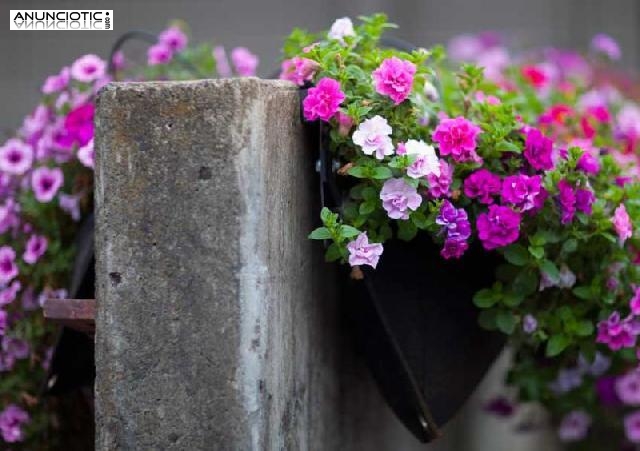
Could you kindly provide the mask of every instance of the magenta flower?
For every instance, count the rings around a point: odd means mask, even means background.
[[[150,66],[154,66],[168,64],[172,60],[173,56],[173,52],[170,47],[165,44],[160,42],[148,48],[147,53],[147,64]]]
[[[320,66],[317,62],[307,58],[297,57],[296,57],[282,61],[280,79],[288,80],[300,86],[304,85],[308,82],[312,81],[313,77]]]
[[[467,249],[468,245],[467,241],[471,234],[471,226],[466,211],[462,208],[457,209],[450,201],[446,200],[442,204],[438,215],[435,222],[442,227],[442,232],[446,232],[446,237],[443,249],[441,251],[441,255],[446,259],[461,257]]]
[[[586,412],[577,410],[569,413],[562,419],[558,432],[558,435],[561,441],[566,442],[572,442],[582,440],[587,435],[591,422],[591,417]]]
[[[5,442],[10,443],[14,443],[22,441],[24,438],[24,433],[22,429],[23,426],[30,421],[30,417],[26,411],[14,404],[9,404],[0,414],[0,433]]]
[[[25,251],[23,255],[23,260],[28,264],[33,264],[46,252],[48,244],[48,240],[45,236],[37,235],[32,235],[27,242]]]
[[[443,258],[448,259],[456,259],[461,257],[465,253],[468,248],[468,244],[467,241],[447,239],[440,253]]]
[[[443,160],[440,160],[440,175],[432,174],[427,174],[427,179],[429,187],[429,195],[433,198],[439,198],[448,197],[452,194],[450,189],[453,179],[453,167]]]
[[[511,204],[521,211],[525,211],[533,209],[536,204],[536,199],[539,195],[541,191],[541,176],[537,175],[533,176],[528,176],[524,174],[508,176],[503,180],[501,196],[503,202]]]
[[[600,321],[597,326],[597,332],[596,343],[607,344],[612,351],[617,351],[623,348],[630,348],[635,346],[636,342],[636,337],[640,332],[640,327],[631,315],[621,320],[619,312],[615,311],[610,315],[608,319]]]
[[[393,219],[401,219],[405,220],[409,218],[409,214],[408,210],[416,210],[421,205],[422,199],[415,188],[407,183],[401,178],[392,178],[385,182],[380,193],[380,198],[383,202],[383,207],[387,212],[388,216]]]
[[[223,46],[216,46],[213,50],[213,55],[216,62],[216,69],[220,77],[229,77],[232,75],[231,70],[226,54],[225,50]]]
[[[494,201],[493,196],[499,193],[501,189],[501,180],[499,176],[492,173],[486,169],[479,169],[468,176],[464,182],[464,192],[467,197],[472,198],[477,198],[479,202],[486,204],[492,204]]]
[[[4,336],[6,333],[9,326],[8,314],[5,310],[0,310],[0,336]]]
[[[33,161],[33,150],[31,146],[18,139],[9,139],[0,149],[0,170],[13,175],[22,175],[31,168]]]
[[[591,48],[594,52],[602,54],[606,56],[612,60],[619,60],[621,57],[621,51],[618,42],[610,36],[606,34],[601,33],[594,36],[591,42]]]
[[[615,210],[612,220],[613,225],[615,230],[619,237],[622,242],[631,237],[633,233],[633,228],[631,220],[626,210],[625,205],[621,203]]]
[[[106,63],[99,57],[93,54],[89,54],[81,57],[73,63],[70,69],[70,73],[72,78],[84,83],[89,83],[97,80],[103,78],[106,72]]]
[[[529,335],[533,333],[537,330],[538,323],[536,318],[532,315],[531,314],[527,314],[523,317],[522,324],[523,332]]]
[[[597,175],[600,170],[600,164],[597,158],[588,152],[584,152],[578,159],[576,167],[580,170],[586,174],[591,175]]]
[[[19,221],[18,214],[20,210],[19,206],[14,199],[8,198],[4,204],[0,205],[0,234],[2,234],[13,228],[17,227],[19,225]]]
[[[9,246],[5,245],[0,247],[0,283],[5,284],[9,283],[13,279],[18,275],[18,268],[15,262],[16,255],[14,250]]]
[[[349,251],[349,263],[351,266],[364,265],[369,265],[375,269],[378,263],[379,259],[383,252],[383,245],[379,243],[369,243],[368,237],[366,233],[360,233],[355,240],[351,241],[347,246],[347,250]]]
[[[617,395],[615,387],[615,383],[618,377],[615,376],[604,376],[597,379],[596,384],[596,391],[598,399],[603,406],[608,407],[612,407],[619,406],[621,402]]]
[[[629,302],[629,306],[632,314],[638,316],[636,315],[640,315],[640,287],[636,287],[638,288],[635,288],[634,293],[632,297]]]
[[[344,42],[344,37],[349,36],[355,36],[354,28],[351,19],[347,17],[342,17],[344,18],[337,19],[332,25],[328,33],[328,38]]]
[[[70,69],[66,67],[61,70],[60,74],[52,75],[47,78],[41,89],[41,92],[46,95],[55,93],[59,92],[63,90],[68,86],[70,79]]]
[[[451,155],[456,162],[472,162],[481,163],[482,159],[477,154],[475,150],[477,146],[477,136],[482,132],[481,128],[471,122],[463,117],[460,116],[453,119],[448,118],[442,119],[434,132],[432,136],[433,141],[439,143],[440,155]]]
[[[81,216],[79,201],[80,202],[81,195],[68,195],[60,192],[59,198],[59,202],[60,208],[71,216],[74,221],[79,221]]]
[[[372,74],[376,92],[382,95],[389,96],[394,102],[397,105],[404,101],[411,93],[413,84],[413,80],[416,70],[415,64],[405,60],[400,59],[396,57],[392,57],[384,60],[378,68]]]
[[[93,169],[94,167],[94,142],[92,138],[87,144],[79,148],[77,155],[79,161],[86,167]]]
[[[231,60],[237,74],[241,76],[253,76],[256,74],[256,70],[259,63],[259,58],[245,47],[236,47],[231,52]]]
[[[315,87],[310,88],[303,102],[304,119],[311,121],[318,119],[328,122],[334,116],[338,110],[340,105],[344,100],[345,96],[341,89],[339,82],[331,78],[324,77],[320,80]]]
[[[56,143],[62,147],[70,148],[75,145],[82,147],[88,144],[93,137],[94,133],[94,124],[95,106],[91,103],[86,103],[75,108],[69,112],[65,118],[63,123],[64,131],[62,136],[56,138]]]
[[[20,281],[14,280],[9,286],[0,291],[0,306],[4,306],[9,304],[13,302],[17,296],[18,293],[22,287]]]
[[[37,200],[43,203],[50,202],[63,184],[64,178],[62,170],[58,168],[39,167],[33,171],[31,182],[32,189]]]
[[[596,199],[595,194],[589,189],[584,189],[580,188],[575,191],[576,207],[577,210],[585,214],[590,216],[592,213],[592,206]]]
[[[412,178],[416,179],[431,175],[440,176],[440,163],[433,146],[426,144],[424,141],[420,140],[409,139],[404,145],[404,151],[406,155],[412,156],[413,161],[407,169],[407,175]]]
[[[552,159],[553,143],[550,139],[546,137],[537,129],[533,128],[529,128],[526,133],[524,155],[526,159],[533,168],[537,170],[548,170],[553,168],[554,164]]]
[[[480,214],[477,219],[477,224],[478,234],[483,246],[486,250],[490,250],[505,246],[514,242],[518,239],[521,218],[520,214],[508,207],[495,205],[490,205],[487,213]]]
[[[183,50],[187,47],[188,42],[188,38],[184,32],[180,28],[176,26],[172,26],[160,33],[158,41],[166,46],[173,52],[179,52]]]
[[[352,136],[353,143],[361,147],[362,151],[367,155],[374,155],[378,160],[382,160],[385,156],[392,155],[394,148],[390,136],[392,133],[392,129],[389,125],[386,119],[378,115],[362,122]]]
[[[640,372],[636,369],[616,379],[615,386],[616,393],[619,399],[624,403],[628,405],[633,405],[635,406],[640,405]]]
[[[559,194],[558,195],[558,201],[561,211],[561,224],[568,224],[572,222],[575,214],[576,208],[575,206],[576,202],[576,196],[575,191],[571,184],[564,179],[558,183]]]
[[[635,443],[640,443],[640,411],[635,411],[625,416],[624,420],[625,432],[627,438],[630,442]]]

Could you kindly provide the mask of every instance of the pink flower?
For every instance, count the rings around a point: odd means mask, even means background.
[[[225,50],[223,46],[216,46],[213,50],[213,55],[216,62],[216,68],[218,73],[220,77],[228,77],[232,75],[231,70],[226,54]]]
[[[351,19],[347,17],[342,17],[344,18],[337,19],[332,25],[328,34],[328,38],[344,42],[344,37],[349,36],[355,36],[354,28]]]
[[[63,133],[55,138],[57,144],[64,148],[70,148],[75,145],[80,146],[84,146],[93,138],[94,132],[94,122],[95,106],[91,103],[87,103],[79,106],[69,112],[64,120],[63,127]]]
[[[558,183],[559,194],[557,199],[561,209],[561,224],[568,224],[572,222],[576,211],[575,207],[576,201],[575,191],[571,184],[564,179]]]
[[[628,440],[633,443],[640,443],[640,411],[636,411],[627,415],[626,415],[624,419],[625,433]]]
[[[236,47],[231,52],[231,60],[237,74],[241,76],[253,76],[256,74],[256,70],[259,63],[259,58],[244,47]]]
[[[504,203],[510,203],[521,211],[526,211],[534,208],[536,199],[541,191],[541,178],[539,175],[529,176],[522,174],[508,176],[503,180],[501,196]]]
[[[405,154],[414,157],[413,161],[407,169],[407,175],[412,178],[416,179],[431,175],[440,176],[440,167],[439,160],[436,154],[434,147],[423,142],[425,141],[410,139],[404,144]]]
[[[103,77],[106,72],[106,63],[99,57],[93,54],[89,54],[81,57],[72,64],[70,71],[71,77],[83,83],[90,83]]]
[[[594,36],[591,42],[591,49],[597,53],[600,53],[606,56],[612,60],[619,60],[621,57],[621,51],[619,45],[615,39],[610,36],[606,34],[601,33]]]
[[[537,129],[533,128],[529,128],[526,133],[524,155],[526,159],[533,168],[539,170],[548,170],[553,168],[554,164],[552,159],[553,143],[550,139],[546,137]]]
[[[300,86],[304,85],[308,82],[312,81],[313,77],[320,66],[317,62],[307,58],[297,57],[296,57],[282,61],[280,79],[288,80]]]
[[[188,38],[184,32],[180,28],[176,26],[172,26],[160,33],[158,41],[166,46],[173,52],[179,52],[183,50],[187,47],[188,42]]]
[[[477,223],[478,235],[485,249],[490,250],[505,246],[514,242],[518,239],[521,218],[520,214],[508,207],[495,205],[490,205],[487,213],[480,214],[477,219]]]
[[[5,310],[0,310],[0,336],[4,336],[5,335],[8,328],[9,321],[8,318],[8,314]]]
[[[360,233],[356,239],[352,241],[347,245],[347,249],[350,253],[349,258],[349,263],[351,266],[364,265],[368,265],[374,268],[377,266],[379,259],[383,252],[383,245],[379,243],[369,243],[368,237],[366,233]]]
[[[55,93],[59,92],[63,90],[68,86],[70,79],[70,69],[65,66],[58,75],[52,75],[47,78],[41,89],[42,93],[46,95]]]
[[[633,226],[630,218],[627,212],[624,204],[620,204],[615,210],[612,220],[615,230],[619,237],[622,242],[631,237],[633,233]]]
[[[632,314],[635,315],[640,315],[640,287],[634,289],[634,294],[632,297],[629,302],[630,309]]]
[[[562,419],[558,432],[558,435],[561,441],[566,442],[572,442],[582,440],[587,435],[591,422],[591,417],[586,412],[577,410],[569,413]]]
[[[58,168],[39,167],[33,171],[31,182],[32,188],[36,198],[40,202],[45,203],[51,201],[63,184],[64,178],[62,170]]]
[[[463,117],[460,116],[453,119],[442,119],[433,134],[433,141],[439,143],[440,155],[451,155],[456,162],[474,162],[479,163],[483,161],[477,154],[475,150],[477,146],[477,136],[482,132],[481,128],[471,122]]]
[[[15,251],[9,246],[5,245],[0,247],[0,283],[5,284],[9,283],[13,279],[18,275],[18,268],[15,262]]]
[[[79,161],[86,167],[93,169],[94,167],[94,142],[93,137],[87,144],[81,147],[78,151],[77,156]]]
[[[336,116],[339,127],[338,128],[338,132],[340,136],[348,136],[350,131],[353,126],[354,122],[352,118],[348,115],[338,111]]]
[[[432,174],[427,174],[427,179],[429,187],[429,195],[433,198],[449,197],[452,194],[450,189],[453,179],[453,167],[443,160],[440,160],[440,175]]]
[[[413,80],[416,70],[415,64],[405,60],[400,59],[396,57],[392,57],[384,60],[380,66],[372,73],[376,91],[382,95],[389,96],[397,106],[410,95],[413,84]]]
[[[0,234],[6,233],[9,229],[19,226],[19,221],[18,214],[20,210],[19,206],[14,199],[8,198],[4,204],[0,205]]]
[[[363,152],[367,155],[375,155],[377,159],[382,160],[385,156],[393,154],[393,145],[390,136],[392,133],[392,129],[389,125],[386,119],[378,115],[366,120],[360,124],[352,136],[353,143],[361,147]]]
[[[596,199],[594,193],[590,189],[586,189],[578,188],[575,193],[576,203],[575,203],[577,210],[585,214],[590,216],[592,213],[592,206]]]
[[[172,60],[173,56],[173,52],[170,47],[165,44],[160,42],[148,48],[147,53],[147,64],[150,66],[163,65],[168,63]]]
[[[600,321],[597,326],[598,330],[596,342],[606,344],[613,351],[617,351],[623,348],[631,348],[635,346],[636,342],[636,337],[640,332],[640,328],[631,316],[621,319],[619,312],[615,311],[610,315],[608,319]]]
[[[592,155],[588,152],[584,152],[578,159],[576,167],[580,170],[586,174],[591,175],[597,175],[600,170],[600,165],[598,159]]]
[[[615,387],[616,393],[619,399],[626,404],[631,405],[640,405],[640,371],[635,370],[617,378],[615,382]]]
[[[479,169],[468,176],[464,182],[464,192],[467,197],[472,198],[477,198],[479,202],[486,204],[493,204],[494,201],[493,196],[499,193],[501,189],[501,181],[499,176],[492,173],[486,169]]]
[[[59,199],[59,204],[61,209],[70,215],[74,221],[79,221],[81,216],[80,208],[79,203],[81,195],[68,195],[60,192]]]
[[[25,251],[23,255],[23,260],[28,264],[33,264],[46,252],[48,244],[47,238],[43,236],[39,235],[32,235],[27,242]]]
[[[9,404],[0,414],[0,432],[5,442],[12,443],[21,442],[24,438],[24,432],[22,429],[23,425],[30,421],[30,417],[26,411],[14,404]]]
[[[460,240],[456,240],[446,239],[443,247],[440,252],[441,256],[445,259],[456,259],[461,257],[465,253],[468,248],[468,244],[467,241]]]
[[[409,214],[408,210],[416,210],[421,205],[422,199],[415,188],[407,183],[401,178],[392,178],[385,182],[380,193],[380,198],[383,202],[383,207],[387,212],[388,216],[393,219],[401,219],[405,220],[409,218]]]
[[[345,96],[341,89],[339,82],[331,78],[324,77],[320,80],[315,87],[310,88],[303,102],[304,119],[311,121],[318,119],[328,122],[334,116],[338,110],[340,105],[344,100]]]
[[[121,70],[125,68],[126,66],[126,61],[124,53],[122,51],[118,51],[113,54],[112,61],[111,61],[114,69],[117,70]]]
[[[0,291],[0,306],[4,306],[12,303],[15,299],[22,286],[19,280],[14,280],[9,286]]]
[[[33,161],[33,151],[32,147],[20,140],[15,138],[13,139],[9,139],[0,149],[0,170],[13,175],[22,175],[31,168]]]

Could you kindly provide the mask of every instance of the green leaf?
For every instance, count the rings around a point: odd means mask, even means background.
[[[340,248],[336,243],[332,243],[328,248],[325,254],[325,261],[330,262],[338,260],[342,257],[341,253]]]
[[[524,299],[525,298],[521,295],[516,293],[510,292],[506,292],[508,293],[503,293],[502,301],[504,305],[511,308],[516,307],[521,304]]]
[[[500,141],[500,142],[496,144],[496,149],[501,152],[515,152],[520,153],[521,151],[520,147],[519,147],[515,144],[511,142],[505,141]]]
[[[344,238],[351,238],[360,234],[360,231],[354,227],[347,225],[342,225],[340,228],[340,236]]]
[[[581,336],[589,336],[593,334],[594,330],[594,326],[592,322],[588,320],[581,320],[576,326],[575,331],[576,335]]]
[[[373,172],[372,174],[372,178],[382,180],[387,179],[392,177],[393,175],[392,170],[387,167],[376,167]]]
[[[534,271],[530,270],[524,270],[519,273],[514,280],[513,284],[513,288],[514,292],[520,295],[524,298],[532,294],[537,290],[538,286],[538,276]]]
[[[413,222],[409,221],[398,221],[398,238],[407,241],[411,240],[416,236],[417,232],[417,228]]]
[[[426,216],[421,212],[420,211],[416,211],[411,214],[410,218],[414,225],[420,229],[426,229],[428,226],[428,222]]]
[[[590,300],[594,297],[593,296],[592,290],[590,286],[580,286],[573,288],[573,290],[572,291],[574,295],[580,299],[585,300]]]
[[[366,167],[359,166],[355,166],[351,168],[350,168],[348,172],[348,174],[354,177],[359,178],[367,178],[369,177],[370,169]]]
[[[328,223],[333,214],[327,207],[323,207],[320,214],[320,217],[323,223],[326,224]]]
[[[360,205],[359,210],[359,214],[363,215],[367,215],[375,211],[376,206],[376,202],[374,201],[368,201],[361,204]]]
[[[562,248],[562,252],[567,253],[572,253],[576,251],[578,246],[578,243],[576,239],[571,238],[563,243]]]
[[[361,194],[365,200],[377,200],[379,196],[379,191],[375,188],[370,186],[363,189]]]
[[[497,315],[495,309],[485,310],[481,311],[478,318],[478,322],[481,327],[486,330],[496,330],[496,321]]]
[[[529,246],[528,251],[529,249],[530,254],[534,256],[536,259],[540,259],[544,257],[545,251],[544,247],[540,246]]]
[[[331,239],[332,237],[331,233],[328,228],[324,227],[321,227],[316,229],[309,234],[308,238],[314,240],[322,240]]]
[[[491,307],[497,303],[499,299],[495,292],[489,289],[483,289],[475,293],[473,297],[473,301],[476,306],[480,308],[487,308]]]
[[[512,264],[518,266],[523,266],[527,264],[529,258],[529,254],[526,248],[519,244],[514,244],[504,249],[504,256],[507,261]]]
[[[516,323],[516,319],[514,315],[509,311],[502,311],[497,314],[496,319],[496,324],[499,330],[505,334],[509,335],[513,333]]]
[[[554,357],[558,355],[564,351],[570,343],[568,338],[565,335],[559,334],[551,337],[547,343],[545,355],[548,357]]]
[[[547,259],[542,261],[540,267],[542,272],[554,282],[557,283],[560,279],[560,274],[559,270],[556,265],[551,261]]]

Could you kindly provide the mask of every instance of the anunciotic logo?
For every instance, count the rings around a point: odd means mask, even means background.
[[[10,30],[50,31],[59,30],[68,30],[72,31],[89,30],[113,30],[113,10],[10,10]]]

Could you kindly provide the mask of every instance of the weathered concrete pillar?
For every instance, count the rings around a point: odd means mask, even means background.
[[[340,329],[332,272],[323,261],[321,247],[305,238],[316,222],[314,161],[300,122],[298,92],[294,86],[284,82],[247,79],[186,82],[112,84],[103,89],[98,102],[96,125],[97,295],[98,305],[96,345],[96,413],[98,450],[265,450],[410,449],[419,446],[383,405]]]

